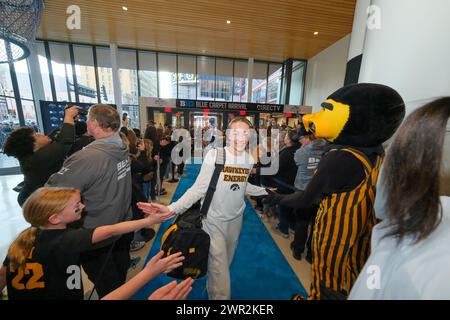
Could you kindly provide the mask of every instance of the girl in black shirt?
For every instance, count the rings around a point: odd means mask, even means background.
[[[25,219],[30,223],[31,227],[22,232],[9,248],[8,254],[0,273],[0,291],[6,282],[8,289],[8,295],[10,300],[26,299],[31,300],[47,300],[82,299],[84,294],[81,277],[80,253],[91,249],[96,243],[109,238],[134,231],[172,218],[172,214],[157,214],[135,221],[129,221],[116,224],[103,226],[93,229],[67,229],[67,224],[79,220],[84,207],[81,201],[79,190],[70,188],[53,188],[43,187],[33,193],[24,204],[23,211]],[[158,261],[160,272],[167,272],[180,266],[183,259],[179,253]]]

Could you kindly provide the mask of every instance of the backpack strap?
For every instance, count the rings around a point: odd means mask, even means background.
[[[225,163],[226,157],[226,153],[224,148],[216,148],[216,156],[215,169],[212,176],[206,195],[202,206],[200,212],[203,217],[206,217],[209,207],[212,201],[213,196],[216,189],[217,184],[220,174],[223,169]]]

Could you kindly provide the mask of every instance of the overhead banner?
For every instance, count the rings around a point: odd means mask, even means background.
[[[214,101],[195,100],[181,99],[176,99],[176,108],[201,109],[208,109],[224,111],[245,111],[262,112],[266,112],[283,113],[284,110],[283,105],[275,104],[268,104],[248,103],[236,102]]]
[[[235,102],[215,101],[203,100],[181,99],[166,99],[151,97],[141,97],[140,102],[141,106],[145,107],[160,108],[164,108],[168,107],[172,108],[189,109],[210,109],[216,111],[243,111],[269,113],[282,113],[303,114],[312,113],[312,107],[308,106],[272,104],[263,104],[255,103]]]

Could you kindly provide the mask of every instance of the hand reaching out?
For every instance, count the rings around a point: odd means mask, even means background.
[[[149,225],[151,225],[163,222],[170,219],[174,216],[175,216],[175,212],[171,211],[168,207],[160,204],[154,203],[138,202],[137,204],[138,208],[148,215],[147,218],[149,221]]]
[[[167,214],[171,213],[172,215],[176,214],[172,211],[166,206],[165,205],[152,202],[149,203],[145,202],[138,202],[137,205],[140,210],[147,214],[156,214],[154,213],[163,214]]]
[[[157,276],[162,273],[167,273],[181,266],[184,259],[185,259],[181,252],[176,253],[164,258],[164,251],[161,251],[153,257],[147,264],[144,269],[152,274],[152,278]]]
[[[177,282],[173,281],[166,285],[160,288],[153,292],[153,294],[149,296],[148,300],[184,300],[192,290],[192,285],[194,281],[192,278],[187,278],[187,279],[177,284]]]

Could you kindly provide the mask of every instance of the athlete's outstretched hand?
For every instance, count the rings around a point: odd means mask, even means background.
[[[137,204],[138,208],[144,212],[145,213],[151,215],[155,214],[162,215],[169,218],[173,217],[175,214],[175,212],[171,211],[168,207],[162,204],[155,203],[151,202],[152,203],[142,202],[138,202]]]
[[[177,282],[173,281],[166,285],[160,288],[153,292],[153,294],[149,296],[148,300],[184,300],[192,290],[192,285],[194,281],[192,278],[187,278],[187,279],[177,284]]]

